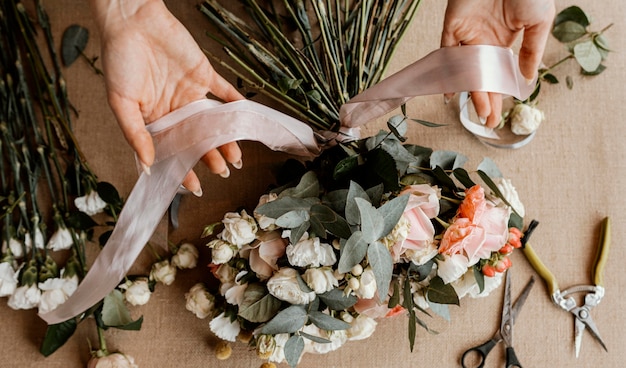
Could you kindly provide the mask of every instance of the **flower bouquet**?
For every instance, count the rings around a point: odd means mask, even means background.
[[[262,196],[256,208],[226,214],[222,222],[206,227],[204,235],[217,234],[208,244],[212,253],[211,272],[219,282],[218,289],[210,292],[200,283],[187,294],[187,308],[201,318],[211,317],[210,328],[221,339],[232,342],[241,337],[256,349],[258,356],[271,362],[286,362],[295,367],[304,352],[325,353],[337,349],[347,341],[365,339],[374,332],[378,319],[399,314],[408,315],[409,342],[413,348],[417,324],[428,328],[420,316],[429,310],[448,318],[447,304],[459,305],[459,298],[484,296],[500,285],[502,272],[512,265],[509,256],[520,244],[524,209],[513,186],[500,173],[491,160],[485,159],[473,175],[462,167],[467,160],[462,154],[402,143],[407,121],[402,115],[389,120],[394,133],[382,131],[375,136],[334,147],[306,166],[290,163],[286,182]]]

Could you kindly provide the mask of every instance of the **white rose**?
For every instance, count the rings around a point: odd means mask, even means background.
[[[445,255],[444,253],[443,258],[444,259],[437,262],[438,266],[437,274],[441,277],[445,284],[450,283],[458,279],[467,272],[469,265],[469,260],[463,254]]]
[[[494,178],[493,180],[499,190],[502,194],[506,200],[521,217],[525,217],[525,208],[519,197],[518,193],[512,183],[511,180],[503,178]]]
[[[478,287],[475,289],[470,290],[469,296],[473,298],[478,298],[488,296],[492,291],[496,289],[501,285],[504,273],[497,273],[492,277],[484,277],[484,287],[483,292],[479,293]]]
[[[511,124],[511,131],[517,135],[527,135],[532,133],[538,129],[545,117],[543,112],[534,106],[518,102],[512,110],[509,116]]]
[[[234,246],[230,243],[226,241],[219,239],[214,239],[206,245],[211,248],[212,262],[214,264],[223,264],[228,262],[234,257],[235,253],[235,249],[233,249]]]
[[[246,283],[241,283],[241,279],[249,272],[247,271],[240,271],[236,276],[234,282],[231,286],[224,294],[225,300],[226,298],[227,303],[234,305],[241,305],[244,299],[244,293],[247,288],[248,284]]]
[[[328,343],[318,343],[308,339],[305,339],[305,344],[304,353],[308,353],[325,354],[338,349],[348,341],[347,331],[345,330],[330,331],[322,330],[313,324],[311,324],[304,327],[302,331],[310,335],[319,337],[331,341]]]
[[[119,286],[121,289],[125,290],[124,297],[128,303],[134,306],[144,305],[147,304],[151,296],[151,293],[149,285],[149,280],[143,276],[132,281],[129,281],[126,283]]]
[[[155,281],[163,283],[165,285],[170,285],[174,282],[176,274],[177,269],[170,264],[169,260],[165,260],[160,262],[153,264],[151,271],[150,276]]]
[[[236,213],[227,213],[222,221],[225,228],[220,234],[220,238],[230,243],[235,245],[239,248],[254,241],[258,228],[255,220],[244,211],[240,214]]]
[[[34,245],[36,249],[44,249],[45,244],[42,232],[41,231],[37,226],[35,229],[35,234],[34,243],[31,237],[30,233],[26,233],[25,236],[24,243],[28,252]]]
[[[376,329],[377,323],[374,319],[364,315],[359,315],[350,321],[351,327],[347,331],[348,340],[353,341],[362,340],[370,337]]]
[[[429,261],[433,258],[438,254],[438,249],[434,242],[428,243],[428,245],[421,249],[407,249],[404,254],[404,257],[411,261],[417,265],[422,265]]]
[[[289,244],[286,249],[286,253],[290,264],[299,267],[305,267],[309,266],[313,267],[328,266],[333,266],[336,262],[336,257],[333,249],[331,245],[325,243],[321,243],[319,237],[311,238],[310,239],[306,233],[297,244]]]
[[[315,299],[316,295],[313,291],[306,293],[301,290],[297,278],[299,273],[295,269],[289,268],[282,268],[270,278],[267,283],[267,287],[270,294],[279,299],[296,305],[303,304],[307,304],[311,302]]]
[[[268,361],[277,363],[281,363],[285,361],[284,351],[284,347],[289,339],[291,335],[285,333],[273,335],[275,347],[271,355],[268,360]]]
[[[46,280],[42,283],[38,284],[39,289],[42,291],[39,303],[39,313],[46,313],[55,309],[61,304],[65,302],[74,292],[77,289],[79,281],[77,275],[70,278],[51,278]]]
[[[105,207],[106,209],[107,203],[103,201],[96,191],[92,190],[84,196],[78,197],[73,202],[80,211],[85,213],[90,216],[103,212]]]
[[[220,295],[224,296],[228,289],[230,289],[235,283],[235,279],[237,274],[237,270],[227,264],[221,264],[212,274],[217,278],[220,283],[219,289]]]
[[[276,219],[271,218],[261,214],[257,213],[255,208],[253,214],[258,223],[260,228],[269,231],[274,230],[278,227],[275,224]],[[275,193],[268,193],[270,194],[265,194],[261,196],[258,203],[257,208],[262,205],[266,203],[270,202],[278,198],[278,195]]]
[[[138,368],[138,365],[135,364],[133,357],[120,353],[114,353],[101,357],[94,357],[89,360],[87,368]]]
[[[6,240],[3,241],[2,246],[2,252],[5,253],[8,247],[8,249],[13,257],[17,259],[23,258],[24,254],[24,246],[18,239],[11,237],[8,242],[8,245]]]
[[[14,293],[17,287],[18,280],[17,279],[18,275],[13,268],[9,262],[2,262],[0,265],[0,297],[10,296]]]
[[[65,227],[59,227],[57,230],[50,238],[47,245],[47,248],[56,251],[70,249],[73,244],[73,240],[71,232]]]
[[[333,288],[338,286],[338,280],[334,277],[334,273],[332,269],[325,267],[321,268],[311,268],[306,270],[302,277],[308,286],[317,294],[322,294],[333,289]]]
[[[240,331],[240,326],[237,321],[238,320],[231,321],[231,318],[226,316],[225,313],[222,313],[216,317],[212,319],[209,325],[211,330],[215,335],[223,340],[235,342],[238,335]]]
[[[176,267],[180,269],[191,269],[196,267],[199,254],[198,250],[193,244],[189,243],[183,243],[179,248],[175,255],[172,258],[172,264]]]
[[[195,314],[197,318],[203,319],[213,314],[214,310],[215,300],[214,296],[208,292],[202,283],[197,283],[185,294],[186,304],[186,309],[191,312]]]
[[[372,299],[376,295],[377,287],[374,272],[369,265],[363,272],[359,278],[359,285],[358,289],[354,290],[358,298],[365,299]]]
[[[14,310],[35,308],[39,304],[41,296],[41,291],[36,287],[38,286],[34,284],[30,286],[21,286],[16,288],[14,292],[10,297],[8,301],[8,306]]]

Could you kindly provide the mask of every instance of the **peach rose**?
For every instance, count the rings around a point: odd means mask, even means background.
[[[250,252],[249,257],[250,266],[260,279],[268,279],[273,275],[274,271],[278,271],[277,260],[285,254],[287,243],[286,239],[283,239],[277,231],[258,233],[259,242],[253,246]]]

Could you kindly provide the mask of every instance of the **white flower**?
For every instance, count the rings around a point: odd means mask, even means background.
[[[506,200],[513,208],[522,218],[525,216],[525,208],[519,197],[518,193],[512,183],[510,179],[500,178],[494,178],[493,180],[499,190],[502,194]]]
[[[35,227],[35,230],[34,245],[36,249],[44,249],[45,244],[44,240],[43,235],[39,227]],[[33,245],[33,241],[29,232],[28,231],[25,235],[24,243],[28,252],[29,250],[32,249]]]
[[[179,248],[175,255],[173,256],[171,261],[174,266],[180,269],[191,269],[196,267],[199,255],[199,251],[193,244],[189,243],[183,243]]]
[[[351,320],[346,322],[350,323],[351,327],[347,331],[348,340],[353,341],[362,340],[370,337],[376,329],[377,323],[374,319],[364,315],[359,315],[355,318],[351,318]]]
[[[306,233],[297,244],[289,244],[286,249],[286,253],[290,264],[294,266],[303,267],[312,266],[310,267],[331,266],[336,263],[336,257],[333,249],[331,245],[325,243],[321,243],[319,237],[311,238],[310,239]]]
[[[452,282],[460,278],[464,274],[465,274],[469,266],[469,260],[464,255],[460,254],[449,255],[443,254],[443,260],[437,262],[438,266],[437,274],[441,277],[445,284]]]
[[[253,217],[249,216],[244,209],[240,214],[231,212],[226,214],[222,222],[225,228],[219,235],[220,238],[240,248],[244,245],[248,244],[254,241],[258,228],[256,222]]]
[[[80,211],[85,213],[90,216],[103,212],[105,207],[106,209],[107,203],[103,201],[96,191],[92,190],[84,196],[78,197],[73,202]]]
[[[41,296],[41,291],[36,287],[38,286],[34,284],[30,286],[21,286],[16,288],[14,292],[10,297],[8,301],[8,306],[14,310],[35,308],[39,304]]]
[[[238,320],[231,321],[231,318],[226,316],[225,313],[222,313],[216,317],[212,319],[209,325],[212,332],[218,337],[224,340],[228,341],[235,342],[238,335],[240,331],[240,326],[237,321]]]
[[[56,251],[70,249],[73,243],[72,233],[66,227],[62,226],[57,229],[57,230],[50,238],[47,245],[47,248]]]
[[[42,291],[39,303],[39,313],[46,313],[55,309],[61,304],[65,302],[75,291],[77,289],[79,281],[77,275],[70,278],[51,278],[46,280],[42,283],[38,284],[39,289]]]
[[[138,368],[138,365],[135,364],[133,357],[120,353],[114,353],[101,357],[94,357],[89,360],[87,368]]]
[[[304,327],[302,331],[310,335],[320,337],[329,340],[329,343],[318,343],[308,339],[305,339],[305,345],[304,352],[308,353],[325,354],[338,349],[348,341],[347,331],[345,330],[330,331],[322,330],[313,324],[311,324]]]
[[[24,257],[24,245],[17,239],[13,237],[11,237],[8,242],[8,245],[6,240],[3,241],[2,246],[2,252],[5,253],[8,247],[8,249],[13,257],[17,259]]]
[[[214,296],[208,292],[202,283],[197,283],[185,294],[186,304],[186,309],[191,312],[195,314],[197,318],[203,319],[213,314],[214,310],[214,306],[215,300]]]
[[[236,275],[234,283],[230,285],[232,286],[225,292],[224,296],[226,300],[229,304],[236,305],[240,305],[243,301],[244,297],[244,293],[248,285],[247,283],[241,283],[240,279],[248,273],[248,271],[241,271]]]
[[[10,296],[14,293],[17,287],[18,280],[17,279],[18,274],[13,268],[9,262],[2,262],[0,265],[0,297]]]
[[[354,290],[358,298],[365,299],[371,299],[376,295],[377,287],[373,269],[369,265],[363,272],[359,278],[359,285],[358,289]]]
[[[257,213],[255,208],[253,214],[258,223],[260,228],[269,231],[274,230],[278,227],[275,224],[276,219],[271,218],[261,214]],[[275,193],[268,193],[270,194],[265,194],[261,196],[258,203],[257,208],[262,205],[266,203],[270,202],[278,198],[278,195]]]
[[[237,270],[227,264],[221,264],[213,271],[213,275],[217,278],[220,284],[220,295],[224,296],[227,291],[235,284],[235,279],[237,275]]]
[[[285,361],[284,348],[286,343],[290,337],[290,335],[285,333],[274,335],[274,342],[275,346],[273,352],[269,358],[268,361],[277,363],[281,363]]]
[[[543,112],[534,106],[518,102],[512,110],[509,116],[511,124],[511,131],[517,135],[527,135],[532,133],[538,129],[545,117]]]
[[[302,304],[307,304],[311,302],[315,299],[316,295],[313,291],[306,293],[302,291],[297,279],[299,273],[295,269],[289,268],[282,268],[270,278],[267,283],[267,287],[270,294],[279,299],[297,305]]]
[[[338,286],[338,280],[335,278],[333,270],[330,268],[325,267],[321,268],[311,268],[306,270],[302,277],[308,286],[317,294],[322,294],[333,289],[333,288]]]
[[[235,249],[233,249],[234,246],[228,242],[220,239],[214,239],[206,245],[211,248],[212,259],[212,263],[217,264],[223,264],[228,262],[232,259],[235,254]]]
[[[470,290],[469,296],[473,298],[478,298],[488,296],[492,291],[496,289],[501,285],[504,273],[497,273],[492,277],[484,277],[484,288],[483,292],[479,293],[479,289],[478,288]]]
[[[435,243],[431,242],[422,249],[407,249],[404,254],[404,257],[411,261],[417,265],[422,265],[424,264],[433,258],[438,254],[438,249]]]
[[[147,304],[150,299],[151,295],[149,284],[149,280],[143,276],[132,281],[129,281],[119,286],[119,288],[125,290],[124,295],[125,300],[130,304],[134,306],[144,305]]]
[[[174,282],[176,274],[177,269],[170,264],[169,260],[166,260],[153,264],[150,276],[155,281],[163,283],[165,285],[170,285]]]

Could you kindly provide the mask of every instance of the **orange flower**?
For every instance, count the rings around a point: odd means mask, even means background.
[[[459,207],[458,216],[461,217],[467,218],[473,223],[479,222],[481,217],[485,210],[486,204],[484,189],[480,185],[476,185],[466,190],[466,196]]]

